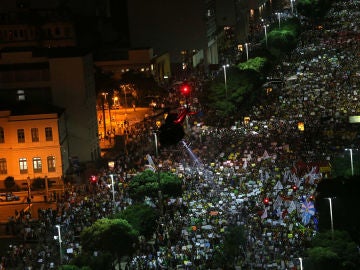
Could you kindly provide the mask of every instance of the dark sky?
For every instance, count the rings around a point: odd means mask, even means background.
[[[133,47],[153,47],[155,52],[160,54],[167,51],[175,57],[174,53],[184,49],[192,49],[203,48],[206,44],[205,27],[203,17],[202,0],[189,0],[177,1],[155,0],[150,1],[140,0],[130,0],[128,4],[129,25],[131,45]]]

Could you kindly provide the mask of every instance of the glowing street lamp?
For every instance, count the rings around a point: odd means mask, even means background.
[[[60,265],[62,265],[62,260],[63,262],[62,255],[62,242],[61,233],[61,229],[60,225],[56,225],[57,231],[58,231],[58,235],[54,237],[54,238],[58,240],[59,244],[59,251],[60,261]]]
[[[345,151],[349,151],[350,153],[351,170],[352,176],[354,176],[354,172],[353,159],[353,150],[357,150],[359,149],[345,148]]]
[[[263,25],[264,29],[265,36],[266,48],[268,47],[267,34],[267,27],[270,25]]]
[[[115,213],[115,199],[114,182],[113,175],[112,173],[110,174],[112,189],[112,195],[113,209],[113,213]],[[115,162],[113,161],[109,161],[108,164],[108,166],[111,172],[113,171],[115,164]]]
[[[300,270],[303,270],[303,264],[302,263],[303,259],[300,257],[298,258],[297,258],[300,262]]]
[[[334,198],[329,197],[324,199],[330,200],[329,201],[330,215],[331,224],[331,226],[332,240],[334,237],[334,231],[333,218],[333,214],[332,203],[332,199]]]
[[[283,13],[279,12],[274,13],[277,15],[278,19],[279,30],[281,27],[281,14]]]
[[[249,57],[248,52],[248,45],[249,47],[250,43],[245,43],[246,55],[247,62]]]
[[[293,16],[294,13],[294,4],[295,0],[290,0],[291,12]]]
[[[228,95],[227,94],[227,79],[226,72],[226,68],[229,67],[229,64],[224,65],[221,67],[223,67],[224,75],[224,80],[226,95],[226,99]]]

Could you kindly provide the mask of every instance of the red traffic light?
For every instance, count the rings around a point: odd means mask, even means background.
[[[93,176],[90,176],[90,182],[92,183],[96,183],[97,181],[97,179],[95,175],[91,175]]]
[[[180,88],[180,91],[182,95],[186,96],[190,95],[191,91],[191,87],[187,84],[182,84]]]
[[[266,205],[268,205],[270,200],[269,201],[269,197],[268,199],[267,197],[263,199],[263,203]]]
[[[299,188],[295,185],[292,187],[293,191],[295,191]]]

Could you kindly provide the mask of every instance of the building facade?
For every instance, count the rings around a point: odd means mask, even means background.
[[[96,100],[93,64],[92,55],[83,51],[72,48],[63,48],[18,50],[14,48],[0,51],[0,101],[4,104],[12,104],[23,100],[31,102],[54,105],[65,109],[64,116],[66,123],[66,138],[68,142],[68,147],[63,150],[68,152],[64,156],[84,162],[93,161],[97,159],[100,155],[98,139],[98,133],[96,109]]]
[[[68,159],[63,155],[66,154],[67,143],[66,138],[61,137],[62,133],[60,131],[64,125],[64,119],[63,110],[52,106],[45,108],[32,105],[26,102],[19,102],[18,104],[7,108],[0,108],[0,187],[3,188],[3,181],[8,177],[14,177],[15,183],[26,183],[27,180],[32,180],[38,178],[46,178],[57,183],[61,183],[61,179],[63,175],[65,165],[62,161]]]

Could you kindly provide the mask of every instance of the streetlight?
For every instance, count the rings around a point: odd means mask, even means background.
[[[246,55],[247,62],[249,57],[248,52],[248,45],[249,47],[250,43],[245,43]]]
[[[303,259],[300,257],[298,258],[297,258],[300,262],[300,270],[303,270],[303,264],[302,263]]]
[[[56,225],[57,230],[58,232],[58,236],[53,237],[58,240],[59,244],[59,251],[60,261],[60,265],[62,265],[62,244],[61,233],[61,229],[60,225]]]
[[[353,159],[353,150],[357,150],[359,149],[345,148],[345,151],[349,151],[350,153],[351,170],[352,176],[354,176],[354,172]]]
[[[112,173],[110,174],[112,189],[112,194],[113,210],[113,214],[115,214],[115,199],[114,182],[113,175]],[[108,166],[111,172],[112,171],[113,171],[115,164],[115,162],[114,161],[110,161],[108,162]]]
[[[294,12],[294,4],[292,4],[296,1],[294,0],[290,0],[291,12],[293,16]]]
[[[226,68],[229,67],[229,64],[224,65],[221,67],[223,67],[224,75],[224,80],[226,95],[226,99],[228,95],[227,94],[227,79],[226,72]]]
[[[274,13],[277,15],[278,19],[279,29],[281,28],[281,14],[283,13],[279,12]]]
[[[263,25],[264,29],[265,36],[266,48],[269,46],[266,44],[268,44],[267,39],[267,27],[270,25],[265,25],[267,24]]]
[[[329,197],[324,199],[328,199],[329,201],[330,212],[331,226],[332,240],[334,237],[334,232],[333,217],[332,203],[332,199],[334,198]]]

